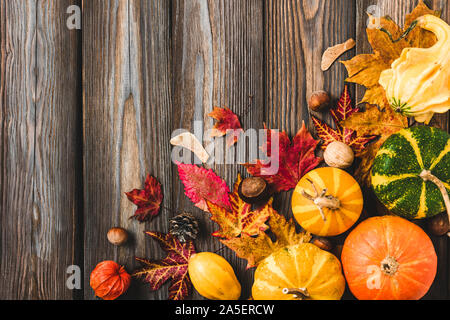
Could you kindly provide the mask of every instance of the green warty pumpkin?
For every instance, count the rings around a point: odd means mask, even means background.
[[[442,130],[425,126],[419,126],[402,130],[388,138],[378,152],[372,170],[372,186],[378,198],[393,213],[409,219],[419,219],[431,217],[445,211],[444,194],[441,190],[450,192],[450,135]]]

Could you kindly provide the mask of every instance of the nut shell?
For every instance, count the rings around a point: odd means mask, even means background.
[[[109,230],[107,234],[108,241],[112,244],[118,246],[120,246],[126,243],[128,239],[128,233],[125,229],[117,227]]]
[[[239,195],[244,202],[251,204],[258,204],[262,203],[266,201],[270,198],[270,195],[267,182],[263,179],[259,177],[251,177],[243,180],[240,184],[238,190]]]
[[[326,149],[324,153],[324,160],[328,166],[343,169],[349,168],[353,164],[354,160],[354,153],[352,149],[346,144],[341,142],[336,141],[329,144]]]
[[[321,91],[317,91],[312,93],[308,101],[308,107],[313,111],[317,111],[315,112],[322,110],[328,106],[330,105],[331,99],[328,93],[322,90]]]
[[[321,249],[327,251],[331,252],[332,251],[334,247],[332,241],[326,238],[322,237],[317,237],[311,242],[315,245]]]
[[[446,214],[440,214],[433,217],[428,220],[428,228],[429,230],[433,235],[440,236],[447,234],[449,231],[449,224],[448,215]]]

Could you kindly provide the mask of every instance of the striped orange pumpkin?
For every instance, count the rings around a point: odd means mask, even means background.
[[[338,235],[346,231],[359,219],[363,206],[363,196],[359,185],[351,175],[344,171],[337,168],[326,167],[314,170],[306,174],[299,182],[294,192],[292,199],[292,208],[294,216],[298,223],[306,230],[316,235],[323,236],[333,236]]]

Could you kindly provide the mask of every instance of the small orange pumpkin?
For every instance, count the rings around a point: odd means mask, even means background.
[[[114,300],[128,290],[131,280],[131,276],[125,271],[124,267],[120,266],[114,261],[105,261],[98,264],[91,274],[90,279],[90,286],[94,289],[96,296],[105,300]]]
[[[363,196],[359,185],[351,175],[341,169],[329,167],[324,167],[309,172],[300,180],[294,192],[292,199],[292,208],[295,219],[304,229],[316,235],[323,236],[333,236],[338,235],[348,230],[359,219],[363,206]]]
[[[437,257],[431,240],[421,228],[405,219],[394,216],[385,216],[381,217],[374,217],[366,220],[357,226],[346,239],[341,256],[344,272],[350,289],[356,298],[363,300],[417,300],[423,297],[429,289],[435,277],[437,268]]]

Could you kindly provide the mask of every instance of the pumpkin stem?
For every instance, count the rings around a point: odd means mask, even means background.
[[[392,35],[389,31],[384,28],[380,28],[379,30],[387,34],[391,42],[395,43],[403,39],[417,26],[418,22],[418,20],[416,20],[411,23],[411,24],[398,39],[393,39]]]
[[[309,179],[306,180],[310,182],[315,192],[315,195],[311,195],[304,190],[301,191],[301,194],[306,198],[311,201],[316,205],[319,210],[322,217],[323,221],[327,221],[324,213],[323,208],[327,208],[331,210],[338,210],[341,205],[339,199],[331,195],[327,195],[328,190],[324,188],[320,194],[315,185],[313,181]]]
[[[450,200],[446,187],[442,181],[431,173],[431,171],[427,170],[423,170],[420,176],[424,181],[430,181],[434,183],[439,189],[443,197],[449,221],[450,223]],[[450,237],[450,233],[446,234]]]
[[[381,262],[381,266],[380,267],[383,272],[387,275],[392,276],[394,276],[398,269],[399,265],[399,264],[394,257],[388,256]]]
[[[295,297],[293,298],[295,298],[299,300],[303,300],[310,297],[307,288],[284,288],[282,291],[284,295],[291,294]]]

